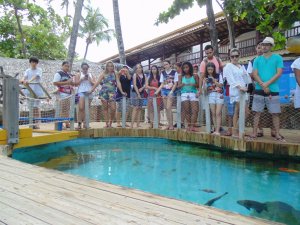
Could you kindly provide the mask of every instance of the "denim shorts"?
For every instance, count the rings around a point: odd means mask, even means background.
[[[233,116],[235,111],[235,102],[231,103],[230,102],[230,97],[228,96],[224,96],[224,102],[227,107],[227,113],[229,116]]]
[[[165,88],[161,89],[161,93],[162,97],[167,97],[171,91],[171,89],[163,89]],[[175,96],[175,93],[173,93],[172,96]]]

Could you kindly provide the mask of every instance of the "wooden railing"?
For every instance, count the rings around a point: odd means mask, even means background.
[[[245,57],[254,56],[256,55],[256,38],[252,38],[237,42],[236,43],[236,47],[240,50],[241,54],[241,58]],[[188,61],[192,63],[193,64],[199,64],[202,60],[200,51],[192,53],[188,53],[177,57],[167,58],[172,62],[181,62]],[[230,51],[229,45],[219,46],[219,52],[220,58],[224,61],[230,60],[229,59],[229,49]],[[286,38],[292,37],[300,34],[300,26],[296,26],[291,29],[286,31],[285,34]],[[150,65],[154,65],[161,66],[162,63],[158,62],[159,63],[153,63]],[[145,66],[146,69],[148,69],[148,66]]]

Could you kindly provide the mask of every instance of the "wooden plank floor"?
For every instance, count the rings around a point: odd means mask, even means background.
[[[63,173],[58,171],[50,170],[32,165],[23,163],[0,155],[0,224],[10,224],[14,225],[23,224],[48,224],[63,225],[74,224],[78,225],[83,224],[120,225],[125,224],[153,224],[157,225],[178,224],[227,224],[250,225],[277,224],[268,221],[260,220],[212,208],[189,203],[159,196],[135,190],[129,189]]]

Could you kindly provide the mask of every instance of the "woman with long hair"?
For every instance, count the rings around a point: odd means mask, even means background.
[[[101,83],[101,89],[99,93],[99,97],[102,103],[103,109],[104,118],[106,123],[106,128],[108,128],[112,127],[112,123],[115,117],[115,113],[116,107],[115,99],[117,84],[116,79],[115,70],[113,62],[109,61],[111,62],[106,63],[105,70],[100,74],[99,78],[92,88],[90,92],[90,93],[93,92],[96,87]]]
[[[222,115],[221,115],[224,102],[223,89],[223,80],[221,75],[216,73],[216,67],[214,63],[210,62],[208,62],[206,66],[204,82],[206,89],[208,97],[208,101],[214,127],[214,135],[220,135],[220,131]]]
[[[81,65],[81,72],[76,75],[75,80],[77,86],[78,84],[77,94],[78,92],[79,99],[79,103],[78,122],[78,126],[77,130],[82,128],[82,123],[86,122],[85,121],[85,95],[89,95],[89,106],[92,100],[92,95],[87,93],[89,93],[89,92],[92,88],[95,82],[95,80],[93,76],[88,72],[90,66],[86,63],[84,61]],[[84,125],[83,123],[84,128],[87,128],[85,123]]]
[[[199,108],[199,101],[197,95],[198,91],[197,88],[199,84],[199,77],[193,73],[193,67],[191,63],[189,62],[184,62],[182,65],[182,74],[178,82],[178,87],[182,88],[181,89],[182,112],[184,114],[182,118],[187,121],[187,131],[198,131],[195,127],[197,120]]]
[[[140,127],[140,122],[141,112],[143,104],[143,98],[145,98],[146,93],[145,88],[146,88],[145,84],[146,80],[145,74],[144,74],[142,65],[141,64],[137,64],[136,67],[136,69],[132,79],[133,79],[132,100],[133,111],[132,112],[131,128],[133,128],[134,122],[138,123],[137,124],[137,127]]]
[[[148,79],[146,81],[146,89],[150,90],[149,91],[148,106],[148,111],[150,119],[150,124],[151,122],[150,128],[153,128],[154,116],[154,110],[153,99],[156,95],[157,98],[156,100],[157,102],[157,107],[158,119],[158,123],[159,125],[160,117],[160,113],[161,97],[160,93],[155,94],[155,93],[158,89],[160,85],[159,79],[160,79],[159,71],[157,66],[155,65],[154,64],[151,68],[150,75]]]
[[[233,130],[232,137],[238,137],[239,135],[238,125],[239,113],[240,94],[241,92],[247,94],[248,87],[247,89],[248,84],[252,82],[251,79],[244,66],[239,63],[239,60],[240,52],[237,48],[233,48],[230,52],[230,56],[231,62],[226,65],[224,69],[224,76],[227,80],[230,86],[229,94],[230,98],[230,103],[235,103],[235,109],[233,119]],[[246,103],[245,112],[246,110],[246,116],[248,113],[248,107]]]
[[[130,75],[128,67],[126,65],[116,74],[117,82],[117,91],[116,95],[117,107],[117,127],[122,127],[120,121],[121,123],[120,117],[121,119],[121,116],[123,100],[122,99],[124,95],[126,98],[126,120],[127,118],[129,107],[129,103],[131,88],[131,75]]]

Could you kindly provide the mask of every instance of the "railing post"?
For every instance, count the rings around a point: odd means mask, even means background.
[[[84,108],[85,116],[85,129],[89,129],[90,127],[90,117],[89,102],[89,94],[85,93],[84,97],[85,99],[84,98],[85,102],[85,110]]]
[[[3,78],[3,126],[4,128],[7,132],[7,136],[8,144],[14,144],[19,142],[19,81],[16,79],[10,77],[7,77]]]
[[[242,92],[240,92],[240,100],[239,105],[240,103],[239,110],[239,138],[242,139],[243,139],[245,131],[245,116],[246,100],[246,93]]]
[[[32,128],[33,128],[33,127],[34,119],[33,121],[34,113],[34,100],[31,98],[27,98],[27,102],[29,111],[29,127]]]
[[[75,120],[74,122],[75,118],[75,113],[74,115],[75,109],[75,94],[72,94],[70,100],[70,112],[69,110],[70,114],[69,116],[70,120],[70,130],[74,130],[75,129],[74,126]]]
[[[210,110],[209,105],[208,96],[206,93],[204,96],[204,101],[205,113],[206,127],[206,131],[207,133],[211,133],[211,125]]]
[[[199,97],[199,109],[198,118],[199,126],[202,127],[203,121],[203,97],[202,93]]]
[[[123,96],[122,99],[122,128],[126,128],[126,108],[127,104],[126,100],[127,102],[126,96]]]
[[[58,92],[56,95],[55,104],[55,118],[58,118],[60,114],[60,100]],[[54,129],[56,130],[60,130],[59,128],[59,124],[63,122],[57,121],[56,120]]]
[[[153,124],[153,128],[157,129],[159,125],[158,122],[158,112],[157,103],[157,99],[156,94],[153,98],[153,102],[152,100],[153,106],[153,121],[154,119]]]
[[[179,91],[177,94],[177,115],[176,113],[177,117],[177,128],[180,129],[181,129],[181,121],[182,123],[181,118],[181,97]]]

